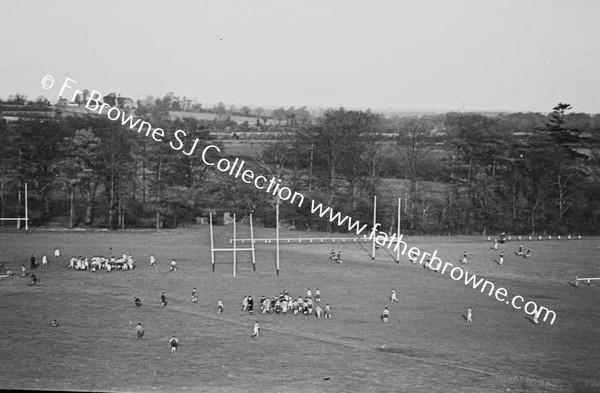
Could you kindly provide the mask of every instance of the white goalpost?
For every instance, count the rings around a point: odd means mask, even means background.
[[[215,272],[215,252],[233,252],[233,277],[236,277],[237,271],[237,253],[240,251],[251,251],[251,255],[253,268],[253,271],[256,271],[255,250],[255,244],[253,231],[252,214],[249,215],[250,228],[251,240],[251,247],[238,248],[236,238],[236,214],[233,215],[233,248],[214,248],[214,240],[212,216],[212,211],[209,215],[210,232],[211,248],[211,255],[212,271]]]
[[[280,238],[279,233],[280,235],[279,220],[279,198],[277,199],[276,210],[276,273],[278,277],[280,273]]]
[[[397,236],[400,236],[401,232],[401,197],[399,197],[398,200],[398,207],[397,226],[397,233],[396,231]],[[396,262],[399,263],[400,261],[400,247],[396,247],[397,254],[396,255]]]
[[[371,243],[372,248],[369,257],[373,260],[375,260],[378,247],[376,240],[377,236],[370,236],[368,239],[365,234],[363,238],[349,238],[343,237],[337,238],[313,237],[286,238],[280,239],[279,204],[275,204],[276,210],[276,223],[275,238],[261,238],[257,239],[252,236],[252,239],[245,238],[237,239],[235,232],[233,238],[229,240],[230,244],[233,243],[235,247],[239,241],[242,245],[249,241],[253,246],[257,241],[266,244],[276,244],[276,274],[280,275],[280,243],[283,242],[287,244],[295,243],[299,244],[334,243]],[[397,229],[396,236],[400,236],[401,230],[402,197],[398,197],[397,218]],[[377,196],[373,195],[373,220],[374,226],[377,222]],[[391,255],[398,264],[400,261],[400,247],[395,247],[395,255]],[[225,249],[222,251],[230,251],[233,249]],[[211,248],[215,247],[211,242]]]
[[[374,194],[373,211],[373,226],[375,227],[377,222],[376,217],[377,200],[377,196],[375,195]],[[372,252],[371,256],[372,260],[375,260],[376,245],[376,241],[375,240],[376,236],[373,236],[372,241]]]
[[[401,197],[398,198],[397,222],[397,229],[396,236],[400,236],[401,230]],[[377,223],[376,217],[377,201],[377,197],[378,196],[374,195],[373,206],[373,226]],[[375,260],[376,254],[376,250],[377,248],[375,238],[376,240],[376,236],[373,236],[372,243],[372,251],[371,256],[372,260]],[[400,249],[398,246],[396,249],[396,255],[395,259],[398,264],[400,261]]]
[[[21,228],[20,223],[21,221],[25,221],[25,232],[27,235],[28,231],[28,190],[27,183],[24,184],[25,196],[25,218],[20,217],[12,218],[0,218],[0,221],[17,221],[17,228],[19,229]]]
[[[234,277],[235,275],[236,255],[236,251],[252,251],[252,256],[253,270],[256,271],[255,262],[255,245],[257,240],[264,241],[265,244],[269,244],[273,241],[276,246],[276,275],[280,276],[280,239],[279,200],[275,203],[276,215],[275,239],[255,239],[253,233],[252,214],[249,215],[250,221],[250,225],[251,239],[244,238],[240,239],[236,238],[235,221],[235,214],[234,217],[234,229],[233,238],[229,240],[230,244],[233,244],[233,248],[226,248],[222,249],[214,248],[212,225],[212,215],[210,216],[211,234],[211,250],[218,251],[234,251]],[[245,243],[246,241],[250,241],[251,247],[249,248],[237,248],[237,242]],[[214,272],[214,252],[212,252],[213,270]],[[304,239],[310,241],[311,244],[314,239]],[[283,239],[290,243],[291,239]],[[323,243],[323,237],[319,240]]]

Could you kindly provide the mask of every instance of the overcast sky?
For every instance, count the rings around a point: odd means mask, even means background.
[[[600,113],[600,4],[593,1],[313,1],[106,1],[43,1],[3,1],[0,13],[0,98],[20,91],[32,99],[42,95],[54,102],[58,97],[59,86],[44,91],[39,81],[49,73],[60,85],[66,76],[79,81],[77,87],[141,99],[149,95],[161,97],[169,92],[195,99],[207,106],[222,101],[229,105],[270,106],[313,106],[384,109],[548,111],[560,101],[570,103],[577,112]]]

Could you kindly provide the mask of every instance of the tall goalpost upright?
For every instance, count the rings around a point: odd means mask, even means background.
[[[276,210],[276,273],[278,277],[280,273],[280,248],[279,250],[280,244],[280,236],[279,219],[279,198],[277,199]]]
[[[398,200],[398,207],[397,226],[397,231],[396,233],[398,238],[401,234],[401,197],[399,197]],[[396,258],[396,262],[399,263],[400,261],[400,247],[396,247],[396,251],[397,253]]]
[[[399,197],[398,200],[397,223],[397,229],[396,236],[400,236],[401,226],[401,197]],[[377,201],[377,197],[378,196],[374,195],[373,214],[373,225],[375,226],[377,222],[376,217]],[[373,261],[376,255],[376,248],[377,248],[375,240],[377,236],[373,236],[372,241],[372,252],[371,257]],[[400,259],[400,248],[396,246],[396,262],[399,263]]]
[[[214,248],[214,235],[213,230],[212,211],[209,214],[210,235],[211,245],[211,257],[212,271],[215,272],[215,252],[233,252],[233,277],[236,277],[237,271],[237,251],[251,251],[251,255],[253,268],[253,271],[256,271],[255,248],[255,243],[253,229],[252,214],[249,215],[250,228],[251,240],[251,247],[239,248],[237,246],[236,231],[236,214],[233,215],[233,248]]]
[[[374,229],[377,223],[376,216],[377,201],[377,197],[378,196],[374,195],[373,215],[373,225]],[[376,236],[372,236],[372,252],[371,256],[373,261],[375,259],[376,245]]]
[[[0,221],[17,221],[17,228],[19,229],[21,228],[20,223],[21,221],[25,221],[25,234],[28,234],[28,186],[26,182],[24,183],[25,199],[25,218],[20,217],[12,218],[0,218]]]

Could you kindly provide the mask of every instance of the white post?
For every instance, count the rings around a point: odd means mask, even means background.
[[[398,200],[398,216],[397,221],[398,219],[397,226],[397,237],[401,236],[400,235],[401,227],[401,197],[399,197]],[[400,260],[400,247],[395,247],[397,248],[397,252],[396,261],[398,264]]]
[[[276,272],[279,277],[280,269],[280,260],[279,239],[279,197],[277,197],[276,212]]]
[[[214,273],[215,269],[214,246],[212,217],[212,212],[209,213],[210,229],[211,251],[211,256],[212,270]]]
[[[376,219],[376,205],[377,203],[376,196],[374,196],[374,201],[373,220],[373,224],[374,232],[376,232],[376,231],[375,227],[377,222]],[[376,259],[375,258],[376,243],[375,240],[376,236],[373,236],[372,243],[372,260]],[[373,235],[376,235],[376,233],[373,233]]]
[[[253,271],[256,271],[255,256],[255,242],[254,237],[253,230],[252,213],[249,214],[250,224],[251,244],[252,251],[251,252],[252,257]]]
[[[236,242],[236,216],[234,213],[233,218],[233,277],[236,277]]]
[[[26,181],[25,183],[25,229],[26,235],[28,232],[28,189]]]

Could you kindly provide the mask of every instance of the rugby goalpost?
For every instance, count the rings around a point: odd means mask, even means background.
[[[397,222],[396,237],[400,236],[401,230],[401,197],[398,198]],[[375,260],[377,246],[375,240],[377,236],[373,236],[372,243],[372,252],[371,256],[372,260]],[[376,215],[377,201],[377,197],[378,196],[374,195],[373,216],[373,225],[377,224]],[[400,261],[400,248],[396,246],[396,256],[395,260],[398,264]]]
[[[288,238],[280,239],[279,212],[279,202],[276,205],[276,235],[275,239],[268,238],[260,239],[254,239],[252,231],[252,222],[250,222],[252,239],[236,239],[234,228],[234,237],[229,241],[235,248],[238,241],[243,244],[249,240],[253,250],[256,241],[260,241],[270,245],[273,241],[276,245],[276,271],[278,276],[280,272],[280,240],[289,244],[292,242],[300,244],[304,241],[309,244],[316,242],[324,243],[324,239],[336,244],[336,239],[342,243],[355,243],[362,241],[366,242],[370,239],[364,238],[314,238]],[[401,197],[398,198],[397,223],[397,229],[396,236],[400,236],[401,226]],[[371,258],[374,261],[376,254],[377,244],[375,240],[377,236],[372,236],[371,243],[372,243]],[[376,222],[377,196],[374,194],[373,211],[373,226]],[[395,262],[400,263],[400,248],[396,246]],[[211,219],[211,241],[212,243],[212,217]],[[223,249],[223,251],[230,251],[233,249]],[[211,243],[211,249],[213,247]],[[214,272],[214,263],[213,270]]]
[[[20,223],[21,221],[25,221],[25,234],[28,234],[28,189],[26,181],[24,184],[25,198],[25,218],[20,217],[12,218],[0,218],[0,221],[17,221],[17,228],[19,229],[21,228]]]
[[[253,268],[253,271],[256,271],[256,267],[254,239],[253,228],[252,215],[250,212],[249,216],[251,240],[251,246],[241,248],[237,247],[236,236],[236,214],[233,215],[233,248],[214,248],[214,238],[212,216],[212,211],[209,214],[210,235],[211,245],[211,255],[212,271],[215,272],[215,252],[233,252],[233,269],[232,273],[233,277],[236,277],[237,271],[237,252],[242,251],[251,251],[251,255]]]
[[[237,251],[251,251],[253,271],[256,271],[255,248],[256,239],[254,237],[253,228],[252,213],[249,214],[250,231],[251,239],[237,239],[236,234],[236,217],[234,213],[233,218],[233,237],[229,242],[234,246],[231,248],[214,248],[214,239],[212,219],[212,211],[209,215],[210,232],[211,242],[211,253],[212,271],[215,272],[215,252],[233,252],[233,276],[236,277],[237,263]],[[279,227],[279,199],[276,204],[276,237],[275,241],[276,245],[276,275],[279,276],[280,272],[280,250]],[[251,247],[241,248],[237,247],[237,242],[240,241],[243,243],[249,240]],[[271,239],[264,239],[265,243],[270,242]]]

